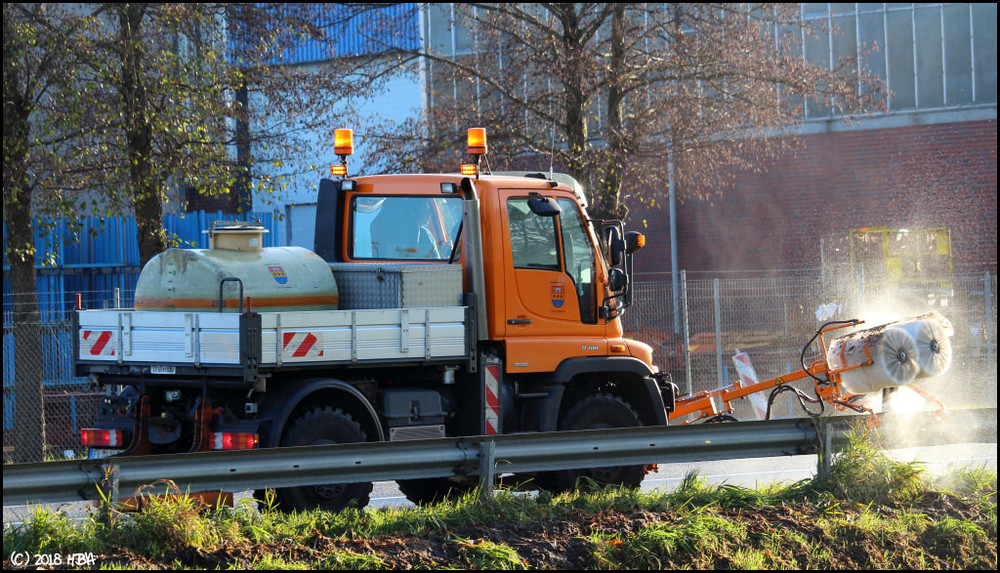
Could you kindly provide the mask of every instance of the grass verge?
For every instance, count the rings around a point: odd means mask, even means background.
[[[125,514],[107,511],[78,523],[58,511],[38,510],[19,527],[4,526],[4,569],[18,568],[8,560],[15,552],[59,554],[91,552],[101,568],[344,569],[460,568],[465,569],[647,569],[651,568],[742,569],[996,569],[996,472],[981,468],[963,468],[947,478],[927,478],[918,463],[895,462],[860,435],[844,453],[835,457],[830,478],[750,489],[726,485],[713,485],[691,472],[674,492],[650,494],[609,488],[595,493],[527,496],[500,489],[492,498],[479,498],[472,494],[437,505],[405,509],[284,514],[270,509],[264,499],[260,511],[246,505],[205,509],[181,495],[168,501],[151,498],[144,512]]]

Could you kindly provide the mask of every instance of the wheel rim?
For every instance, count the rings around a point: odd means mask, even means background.
[[[612,466],[601,466],[582,471],[589,472],[592,478],[597,481],[609,483],[617,480],[622,470],[620,467]],[[584,429],[610,429],[618,427],[604,422],[597,422]]]
[[[334,483],[330,484],[317,484],[312,487],[314,491],[317,499],[326,502],[334,501],[344,495],[347,484],[341,483]],[[312,442],[310,445],[333,445],[339,443],[332,440],[326,439],[320,439]]]

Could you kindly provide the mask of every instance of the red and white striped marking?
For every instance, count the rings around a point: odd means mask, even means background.
[[[283,334],[283,356],[287,358],[317,358],[323,356],[322,342],[321,335],[308,332],[287,332]]]
[[[759,381],[757,377],[748,355],[744,352],[740,352],[733,356],[733,362],[738,372],[743,385],[748,385],[756,383]]]
[[[115,351],[113,342],[114,338],[114,331],[102,330],[97,330],[93,331],[87,330],[82,331],[81,351],[84,356],[106,356],[110,357],[115,356]]]
[[[741,385],[745,387],[760,382],[747,354],[741,351],[736,354],[732,357],[733,362],[740,377]],[[767,409],[767,403],[763,396],[759,393],[753,393],[748,396],[759,420],[765,420]]]
[[[488,365],[485,369],[484,405],[485,431],[485,435],[499,434],[499,385],[498,381],[499,373],[499,365]]]

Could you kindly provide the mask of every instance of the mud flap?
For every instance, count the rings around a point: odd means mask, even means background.
[[[204,396],[200,396],[194,407],[194,434],[189,452],[212,451],[211,436],[211,427],[210,427],[212,411],[211,400]]]
[[[148,426],[151,415],[151,408],[149,396],[144,395],[140,397],[136,407],[136,416],[134,429],[132,439],[128,447],[119,455],[124,456],[147,455],[151,453],[150,443],[148,437]]]

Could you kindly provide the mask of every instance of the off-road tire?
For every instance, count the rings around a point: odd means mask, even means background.
[[[288,427],[282,440],[282,447],[298,446],[353,443],[367,441],[367,436],[358,423],[349,415],[338,409],[324,407],[308,410]],[[283,511],[322,509],[333,511],[338,511],[353,505],[359,508],[365,507],[369,502],[373,486],[371,482],[355,482],[357,483],[323,484],[275,489],[279,509]]]
[[[634,410],[619,397],[604,392],[583,398],[569,409],[559,422],[559,430],[573,430],[632,427],[641,425],[638,416]],[[591,489],[595,485],[599,487],[610,486],[619,486],[629,488],[638,488],[645,475],[645,466],[641,465],[590,468],[544,472],[537,476],[536,481],[539,486],[554,493],[569,491],[579,488],[583,490]]]

